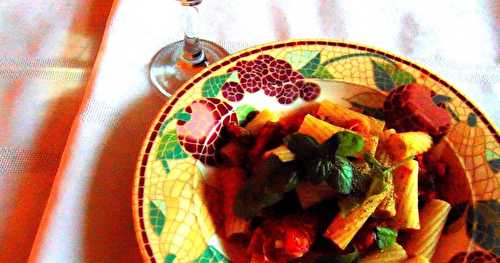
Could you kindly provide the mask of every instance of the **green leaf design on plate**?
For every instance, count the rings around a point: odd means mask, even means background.
[[[448,96],[439,94],[436,94],[436,95],[432,97],[433,102],[437,105],[441,104],[445,104],[446,103],[451,102],[452,98]]]
[[[333,79],[333,77],[329,71],[328,71],[326,67],[320,64],[317,68],[313,75],[314,78],[325,79]]]
[[[168,164],[167,159],[162,159],[161,162],[162,166],[164,169],[166,173],[169,173],[170,172],[170,168]]]
[[[178,111],[172,116],[166,119],[161,126],[158,132],[161,135],[159,136],[163,135],[164,132],[166,128],[172,121],[177,119],[178,120],[189,121],[191,118],[190,114],[184,111],[184,109],[181,109]]]
[[[220,91],[221,88],[226,81],[232,74],[233,73],[229,73],[221,75],[212,77],[206,80],[202,88],[202,93],[203,97],[216,97]]]
[[[486,159],[489,161],[489,160],[498,159],[500,158],[500,156],[493,151],[489,149],[486,149],[485,152]]]
[[[298,70],[304,77],[309,78],[329,79],[333,79],[333,77],[331,74],[324,65],[320,64],[321,60],[321,54],[319,51],[310,61],[301,68]]]
[[[177,136],[175,131],[171,131],[162,135],[160,141],[156,158],[159,160],[170,159],[182,159],[188,157],[188,154],[185,153],[178,141]]]
[[[374,73],[374,79],[376,86],[380,89],[384,91],[391,91],[394,87],[394,83],[390,75],[386,70],[383,65],[380,64],[372,60],[371,62],[373,67]]]
[[[169,124],[174,120],[179,120],[188,121],[191,119],[191,115],[183,110],[185,109],[183,108],[174,113],[174,116],[170,116],[169,118],[165,120],[161,126],[159,131],[157,132],[161,135],[163,135],[163,133]],[[187,116],[188,115],[190,116]]]
[[[500,171],[500,156],[491,150],[490,149],[486,149],[485,154],[486,158],[491,169],[496,173]]]
[[[480,201],[475,203],[473,207],[468,209],[466,223],[466,228],[468,236],[470,237],[483,248],[492,252],[495,254],[500,255],[500,221],[497,219],[500,218],[500,205],[498,201],[494,200],[489,200],[487,201]]]
[[[470,112],[467,118],[467,124],[471,127],[476,127],[477,125],[477,118],[476,114],[475,114],[471,112],[471,114]]]
[[[291,67],[295,69],[299,69],[304,66],[319,53],[318,51],[304,50],[292,50],[294,51],[290,51],[285,54],[285,60],[293,66]]]
[[[173,263],[176,257],[176,255],[174,254],[168,254],[165,258],[164,263]]]
[[[160,136],[162,135],[168,125],[168,124],[175,118],[171,117],[167,119],[166,119],[161,126],[158,132]]]
[[[374,73],[374,79],[376,86],[380,89],[384,91],[390,91],[395,88],[404,85],[410,84],[416,82],[415,78],[408,72],[397,68],[395,64],[383,63],[379,63],[372,60],[372,62]]]
[[[309,62],[300,69],[299,70],[300,73],[305,77],[313,77],[313,76],[317,69],[320,64],[321,54],[319,51]]]
[[[191,120],[191,114],[187,112],[184,111],[184,109],[182,109],[178,111],[174,116],[175,119],[180,120],[187,122]]]
[[[240,106],[235,109],[235,112],[237,116],[237,118],[240,123],[246,119],[248,114],[256,110],[253,106],[245,104]]]
[[[488,162],[488,163],[493,172],[496,173],[500,171],[500,159],[494,159],[489,161]]]
[[[213,246],[209,245],[199,258],[198,258],[192,262],[197,263],[229,263],[230,261],[219,251],[215,248]]]
[[[397,87],[409,84],[414,83],[416,82],[415,78],[409,73],[405,71],[401,70],[396,70],[396,72],[392,75],[391,76],[393,82],[395,86],[396,87]]]
[[[163,229],[165,222],[165,216],[160,207],[163,201],[157,199],[156,204],[154,201],[150,201],[149,204],[149,214],[150,222],[153,227],[154,232],[158,235],[160,235]]]

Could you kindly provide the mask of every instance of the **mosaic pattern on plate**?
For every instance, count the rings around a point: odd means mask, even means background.
[[[204,164],[213,161],[213,147],[220,131],[215,120],[223,118],[226,122],[239,121],[250,112],[270,105],[275,109],[288,110],[309,100],[321,99],[323,92],[313,79],[334,80],[373,88],[373,92],[355,92],[344,99],[356,110],[383,119],[382,105],[386,93],[398,86],[414,82],[425,85],[433,91],[435,102],[448,110],[454,118],[454,123],[447,137],[464,166],[472,188],[473,204],[463,215],[467,222],[460,231],[467,234],[476,243],[474,247],[487,252],[463,254],[464,258],[470,258],[491,253],[498,253],[497,243],[499,226],[494,224],[493,229],[484,226],[485,217],[498,214],[500,155],[499,135],[483,115],[464,97],[448,84],[421,67],[394,55],[362,46],[340,42],[311,40],[286,42],[261,46],[235,54],[213,65],[189,82],[171,101],[162,112],[152,129],[139,165],[134,192],[134,209],[137,214],[135,219],[143,254],[153,262],[227,262],[221,247],[217,245],[213,218],[209,214],[209,208],[204,197],[204,186],[207,170]],[[190,123],[201,131],[216,131],[210,135],[189,133],[192,129],[178,128]],[[201,111],[208,107],[211,114],[205,115]],[[216,183],[211,189],[218,189]]]

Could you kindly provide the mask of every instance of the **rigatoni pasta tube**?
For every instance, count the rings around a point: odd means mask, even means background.
[[[419,169],[418,162],[414,160],[410,160],[394,170],[394,190],[396,197],[396,212],[395,221],[398,229],[409,229],[416,230],[420,229],[420,225],[418,203],[418,177]]]
[[[282,145],[275,148],[264,153],[264,159],[266,159],[270,157],[272,155],[276,156],[283,162],[287,162],[291,161],[295,159],[295,157],[294,153],[289,150],[286,145]]]
[[[230,167],[225,169],[221,170],[220,178],[223,183],[224,196],[224,200],[223,204],[225,217],[224,222],[225,234],[228,239],[235,235],[240,234],[245,235],[249,233],[249,224],[248,220],[240,218],[235,215],[233,211],[233,207],[235,202],[236,195],[243,185],[245,181],[245,171],[238,167]]]
[[[370,134],[378,136],[382,133],[385,125],[385,122],[368,116],[363,114],[346,108],[335,104],[330,101],[324,100],[320,104],[317,114],[321,117],[323,117],[334,124],[342,127],[349,128],[345,126],[352,120],[357,120],[361,121],[368,130]]]
[[[334,243],[341,249],[345,249],[351,241],[355,235],[361,228],[367,220],[373,213],[380,203],[386,197],[387,191],[383,191],[382,193],[376,194],[368,197],[360,206],[353,209],[345,216],[338,214],[334,219],[324,234],[325,237],[329,239]]]
[[[425,152],[431,148],[432,144],[432,140],[431,136],[426,133],[422,132],[406,132],[402,133],[398,133],[390,135],[385,145],[388,153],[394,161],[399,161],[409,157],[417,155]]]
[[[389,178],[389,182],[388,186],[387,195],[383,201],[382,199],[382,201],[375,211],[375,215],[382,217],[394,217],[396,214],[396,198],[394,198],[394,186],[392,182],[392,178]]]
[[[380,204],[377,208],[375,212],[375,215],[381,217],[394,217],[396,214],[396,206],[394,190],[394,186],[393,177],[389,177],[387,181],[387,194],[385,198]]]
[[[297,132],[313,137],[318,143],[322,143],[328,139],[333,135],[338,132],[347,130],[341,127],[337,126],[330,123],[319,119],[309,114],[304,117],[303,121]],[[364,151],[372,154],[376,154],[375,153],[378,143],[378,137],[374,136],[364,136],[365,140],[365,146]],[[357,133],[352,131],[350,132]]]
[[[331,124],[325,121],[323,121],[309,114],[305,116],[303,121],[298,131],[300,133],[310,136],[315,139],[318,143],[322,143],[328,139],[334,134],[341,131],[343,131],[346,129]]]
[[[404,246],[407,252],[411,256],[421,256],[430,260],[434,253],[442,231],[451,208],[450,204],[442,200],[434,199],[424,206],[420,213],[420,221],[421,229],[412,234],[412,237]]]
[[[384,250],[380,250],[375,252],[373,252],[361,258],[360,263],[396,263],[403,262],[408,257],[406,252],[404,248],[400,245],[396,243],[390,247]]]
[[[254,134],[258,132],[258,130],[264,126],[267,122],[277,122],[279,118],[279,116],[273,112],[267,109],[264,109],[255,116],[245,127],[249,131]]]

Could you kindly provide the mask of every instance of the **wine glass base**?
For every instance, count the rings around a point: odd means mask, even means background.
[[[224,49],[218,45],[210,41],[200,39],[199,40],[206,58],[206,61],[200,65],[192,65],[182,57],[184,42],[183,40],[172,43],[166,46],[157,52],[152,59],[149,68],[149,77],[152,84],[165,96],[170,97],[183,83],[208,65],[213,63],[230,54]]]

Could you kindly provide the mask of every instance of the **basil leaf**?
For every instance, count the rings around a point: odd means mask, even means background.
[[[294,133],[294,134],[287,136],[284,141],[288,148],[293,152],[297,159],[310,159],[314,156],[317,156],[318,149],[319,145],[315,139],[310,136],[299,133]]]
[[[233,210],[236,215],[243,218],[251,218],[255,216],[264,208],[275,204],[281,200],[286,192],[295,189],[298,183],[298,176],[294,162],[282,163],[277,156],[272,156],[257,165],[253,172],[253,176],[251,176],[237,194]]]
[[[302,165],[303,169],[305,169],[305,179],[316,185],[320,183],[329,177],[336,170],[334,162],[331,158],[320,158],[322,157],[316,159],[303,162]]]
[[[268,177],[265,183],[266,190],[272,193],[283,193],[295,189],[298,183],[298,177],[296,171],[287,171],[284,169],[275,174]]]
[[[383,250],[387,248],[388,248],[394,244],[398,235],[397,231],[390,228],[382,227],[376,227],[376,242],[379,249]]]
[[[382,176],[384,173],[388,168],[384,167],[374,156],[368,153],[363,154],[364,160],[365,160],[376,174]]]
[[[353,171],[352,190],[352,194],[354,194],[358,196],[360,195],[364,195],[368,190],[371,184],[372,180],[371,176],[362,172],[360,172],[354,165],[353,167]]]
[[[329,176],[327,181],[329,185],[335,189],[338,193],[345,194],[350,194],[352,190],[353,186],[353,173],[354,169],[352,164],[347,158],[337,155],[335,156],[333,173]]]
[[[319,146],[319,151],[321,155],[331,155],[335,154],[339,146],[341,137],[333,135]]]
[[[354,133],[346,131],[342,131],[337,133],[332,137],[337,137],[338,139],[339,144],[337,149],[336,152],[337,155],[346,156],[344,157],[354,156],[363,150],[365,142],[364,141],[363,137]]]

